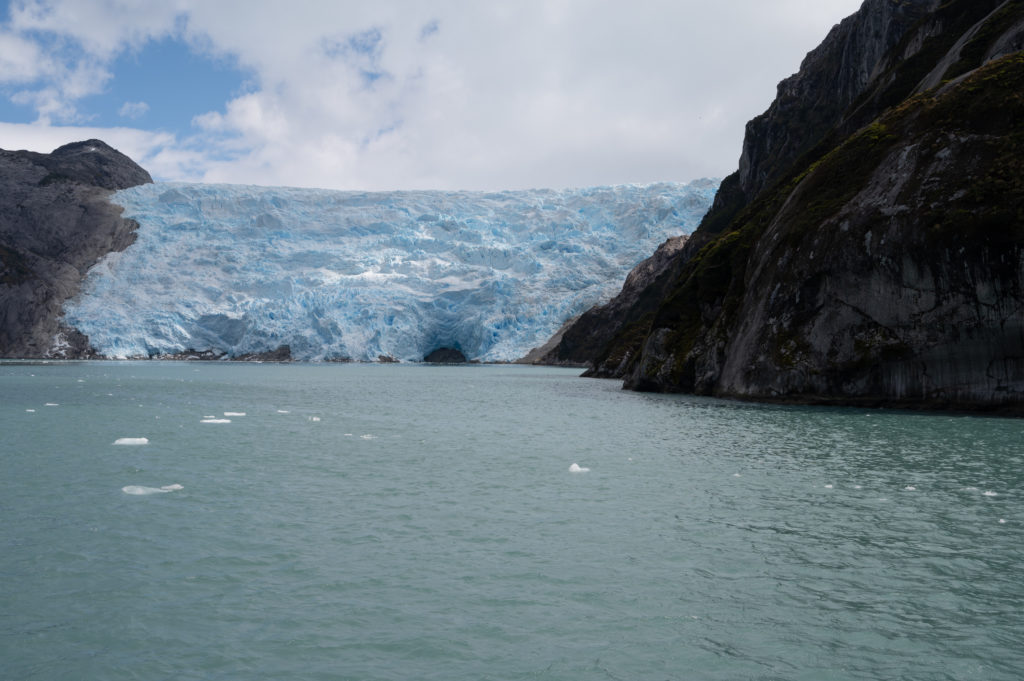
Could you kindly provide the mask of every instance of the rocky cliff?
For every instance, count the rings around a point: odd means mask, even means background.
[[[1023,3],[976,0],[930,1],[867,0],[857,14],[840,24],[804,62],[799,73],[779,85],[779,96],[766,113],[748,125],[739,171],[726,181],[702,225],[654,283],[630,294],[636,300],[615,318],[613,337],[590,357],[591,375],[623,377],[628,388],[784,401],[1024,410],[1024,106]]]
[[[0,150],[0,357],[89,357],[88,339],[61,324],[62,303],[76,293],[87,270],[108,252],[122,250],[135,240],[136,222],[121,218],[122,209],[110,203],[107,198],[115,190],[153,181],[148,173],[127,157],[97,139],[62,146],[50,154]]]

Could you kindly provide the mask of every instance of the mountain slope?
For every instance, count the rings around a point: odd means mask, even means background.
[[[917,7],[917,20],[877,59],[865,86],[827,132],[796,146],[791,163],[770,143],[800,120],[801,106],[779,106],[787,88],[766,115],[775,121],[750,125],[740,172],[724,184],[715,205],[661,283],[655,306],[648,299],[643,325],[621,331],[592,358],[592,375],[621,376],[629,388],[774,400],[1020,410],[1024,393],[1024,166],[1024,100],[1024,56],[1020,55],[1024,2],[881,3]],[[877,3],[869,1],[847,24],[871,24]],[[812,85],[796,103],[818,102],[832,85]],[[876,55],[891,36],[869,47],[848,41],[843,49]],[[872,59],[850,58],[860,73]],[[811,55],[830,53],[828,41]]]

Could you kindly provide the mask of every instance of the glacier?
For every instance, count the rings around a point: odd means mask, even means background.
[[[691,232],[710,206],[719,183],[705,179],[687,183],[663,183],[564,190],[363,192],[212,184],[155,183],[116,192],[110,199],[140,224],[136,242],[124,251],[111,253],[89,270],[80,293],[64,305],[65,321],[88,336],[93,347],[108,358],[132,358],[207,350],[233,357],[289,347],[292,358],[301,360],[418,361],[438,347],[455,347],[472,361],[513,361],[544,342],[570,318],[617,293],[628,271],[670,236]]]

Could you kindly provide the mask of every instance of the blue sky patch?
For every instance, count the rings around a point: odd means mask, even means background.
[[[241,69],[230,59],[212,57],[192,51],[186,43],[176,38],[147,42],[141,49],[125,51],[108,68],[112,76],[105,85],[103,92],[72,101],[78,115],[76,120],[59,122],[101,127],[139,127],[185,135],[192,133],[192,118],[210,111],[222,111],[229,100],[253,89],[253,74]],[[29,123],[37,120],[37,112],[30,102],[16,103],[10,100],[17,92],[41,90],[55,85],[43,79],[32,83],[7,83],[0,87],[0,120],[16,123]],[[78,44],[43,32],[27,34],[50,54],[69,64],[87,57]],[[9,6],[4,3],[1,17],[8,19]]]
[[[89,97],[80,101],[79,108],[84,115],[96,115],[95,123],[106,126],[143,124],[147,129],[158,129],[185,135],[190,131],[193,117],[211,111],[221,111],[229,100],[247,92],[250,75],[224,59],[214,59],[192,52],[186,44],[177,40],[166,39],[148,43],[140,52],[124,52],[112,66],[113,78],[104,94]],[[133,106],[142,103],[147,106]]]

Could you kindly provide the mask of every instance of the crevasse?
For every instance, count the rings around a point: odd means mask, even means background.
[[[616,293],[629,270],[668,237],[692,231],[711,204],[718,182],[700,180],[687,184],[666,183],[565,190],[532,190],[491,193],[422,191],[372,193],[251,186],[157,183],[119,191],[111,199],[140,224],[137,241],[124,252],[112,253],[90,270],[80,294],[65,305],[66,322],[87,334],[96,350],[109,357],[143,357],[189,350],[212,350],[233,356],[268,351],[287,344],[296,360],[375,360],[381,355],[414,362],[438,347],[456,347],[472,360],[510,362],[545,341],[569,318]]]

